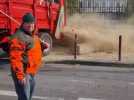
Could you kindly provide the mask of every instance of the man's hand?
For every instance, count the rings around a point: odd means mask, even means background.
[[[50,44],[46,42],[44,42],[44,47],[45,45],[44,49],[47,53],[48,50],[50,50]]]
[[[18,84],[25,85],[26,83],[26,78],[23,79],[18,81],[20,83]]]
[[[51,48],[49,43],[42,41],[41,43],[41,47],[42,51],[46,52],[50,51]]]

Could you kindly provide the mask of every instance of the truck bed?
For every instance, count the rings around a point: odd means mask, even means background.
[[[45,7],[45,3],[44,5],[40,5],[40,0],[0,0],[0,29],[11,29],[11,31],[15,30],[19,25],[18,26],[17,22],[21,23],[22,17],[26,12],[31,12],[36,16],[37,20],[37,26],[41,28],[44,28],[49,29],[50,25],[49,27],[48,13],[48,9],[46,5]]]

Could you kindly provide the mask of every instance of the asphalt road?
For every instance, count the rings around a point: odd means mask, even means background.
[[[33,100],[134,100],[134,68],[117,68],[98,66],[85,66],[79,65],[49,64],[45,64],[47,65],[43,65],[36,77],[36,90],[34,95]],[[0,100],[17,100],[16,93],[15,95],[13,83],[11,78],[9,69],[9,65],[2,61],[0,64]]]

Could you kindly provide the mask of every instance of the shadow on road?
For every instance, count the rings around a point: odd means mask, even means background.
[[[50,63],[57,64],[69,64],[73,65],[78,64],[82,65],[95,66],[105,66],[108,67],[106,66],[113,67],[118,67],[122,68],[126,67],[129,68],[133,68],[134,67],[134,63],[128,63],[118,62],[114,62],[100,61],[90,61],[76,60],[63,60],[59,61],[51,61],[53,62],[49,61],[45,63],[50,64],[48,63],[52,64]]]

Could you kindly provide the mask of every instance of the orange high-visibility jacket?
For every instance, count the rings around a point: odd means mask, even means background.
[[[33,38],[33,45],[30,49],[26,50],[27,49],[25,43],[23,41],[19,40],[20,39],[16,37],[12,39],[11,38],[10,45],[9,53],[11,68],[13,71],[14,72],[15,72],[18,79],[21,80],[24,78],[26,73],[30,74],[35,75],[39,68],[40,67],[42,54],[40,41],[38,37],[36,36],[31,37]],[[24,60],[26,60],[26,65],[24,64]],[[26,55],[26,57],[23,56]]]

